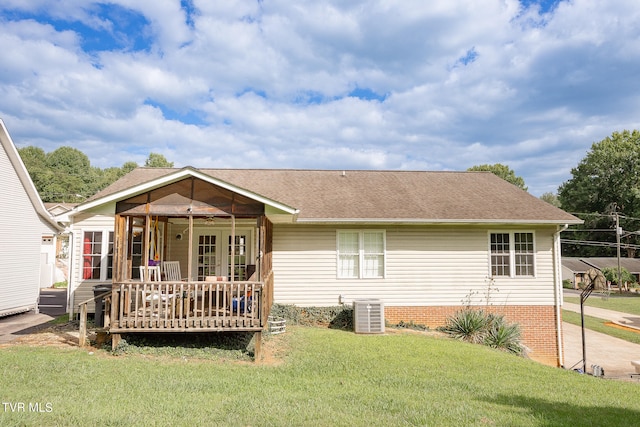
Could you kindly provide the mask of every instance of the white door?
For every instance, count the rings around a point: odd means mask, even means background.
[[[223,276],[221,266],[221,251],[220,244],[221,240],[219,231],[207,230],[209,231],[200,231],[195,235],[194,242],[195,247],[194,252],[196,257],[194,265],[195,270],[193,276],[199,281],[204,281],[206,276]]]
[[[232,280],[237,281],[247,280],[247,265],[252,264],[252,235],[251,230],[243,229],[238,229],[235,238],[234,256],[232,264],[231,251],[231,233],[227,230],[221,230],[210,229],[197,231],[194,235],[194,249],[195,259],[193,276],[199,281],[204,281],[206,276],[221,276],[231,280],[231,272],[235,273]]]
[[[249,234],[241,232],[235,236],[234,261],[232,267],[231,248],[231,234],[227,238],[227,252],[226,256],[227,262],[227,272],[234,271],[234,280],[239,281],[244,281],[248,279],[247,274],[248,255],[249,243]]]

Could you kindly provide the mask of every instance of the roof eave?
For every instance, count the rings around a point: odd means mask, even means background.
[[[513,225],[564,225],[583,224],[582,220],[541,220],[479,219],[435,219],[413,218],[297,218],[295,222],[309,224],[397,224],[425,225],[463,224],[466,225],[477,225],[481,224],[494,225],[506,224]]]
[[[194,177],[234,192],[270,206],[286,213],[296,215],[300,212],[296,209],[247,190],[236,186],[203,173],[191,167],[186,167],[177,171],[155,179],[151,181],[133,186],[98,199],[93,200],[79,205],[69,214],[72,216],[83,211],[89,210],[102,205],[119,201],[181,180],[188,177]]]

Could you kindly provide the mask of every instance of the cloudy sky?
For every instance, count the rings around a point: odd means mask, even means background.
[[[88,155],[94,167],[122,166],[127,160],[143,164],[150,152],[161,153],[176,166],[266,168],[458,170],[485,163],[504,163],[525,179],[532,195],[555,192],[594,143],[622,129],[640,129],[640,3],[636,0],[376,0],[248,0],[244,1],[176,0],[3,0],[0,5],[0,113],[17,147],[35,145],[49,152],[61,146],[73,146]]]

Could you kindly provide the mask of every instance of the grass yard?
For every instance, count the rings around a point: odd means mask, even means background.
[[[633,314],[640,315],[640,294],[618,294],[614,292],[607,297],[603,297],[603,294],[592,293],[585,302],[585,305],[600,308],[623,312]],[[580,304],[580,300],[579,296],[571,297],[564,295],[564,301],[569,303]]]
[[[609,320],[601,319],[586,315],[584,316],[585,324],[585,328],[631,342],[636,344],[640,344],[640,333],[608,325]],[[579,326],[581,326],[581,320],[580,313],[572,312],[573,311],[563,310],[562,317],[563,321]]]
[[[606,380],[546,366],[487,348],[415,332],[393,332],[383,335],[359,335],[339,330],[305,327],[290,327],[286,334],[268,337],[264,344],[270,359],[261,363],[133,354],[114,356],[107,351],[39,346],[16,345],[0,348],[0,426],[166,426],[400,426],[404,425],[451,426],[627,426],[636,424],[640,418],[640,383]],[[19,404],[39,404],[40,411],[13,411],[6,403]]]

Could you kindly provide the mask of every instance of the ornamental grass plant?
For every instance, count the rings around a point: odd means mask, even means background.
[[[511,353],[519,355],[523,354],[524,348],[520,343],[521,337],[520,327],[516,323],[511,324],[506,322],[504,316],[487,312],[481,309],[465,308],[447,319],[446,323],[441,330],[456,339],[476,344],[481,344]]]

